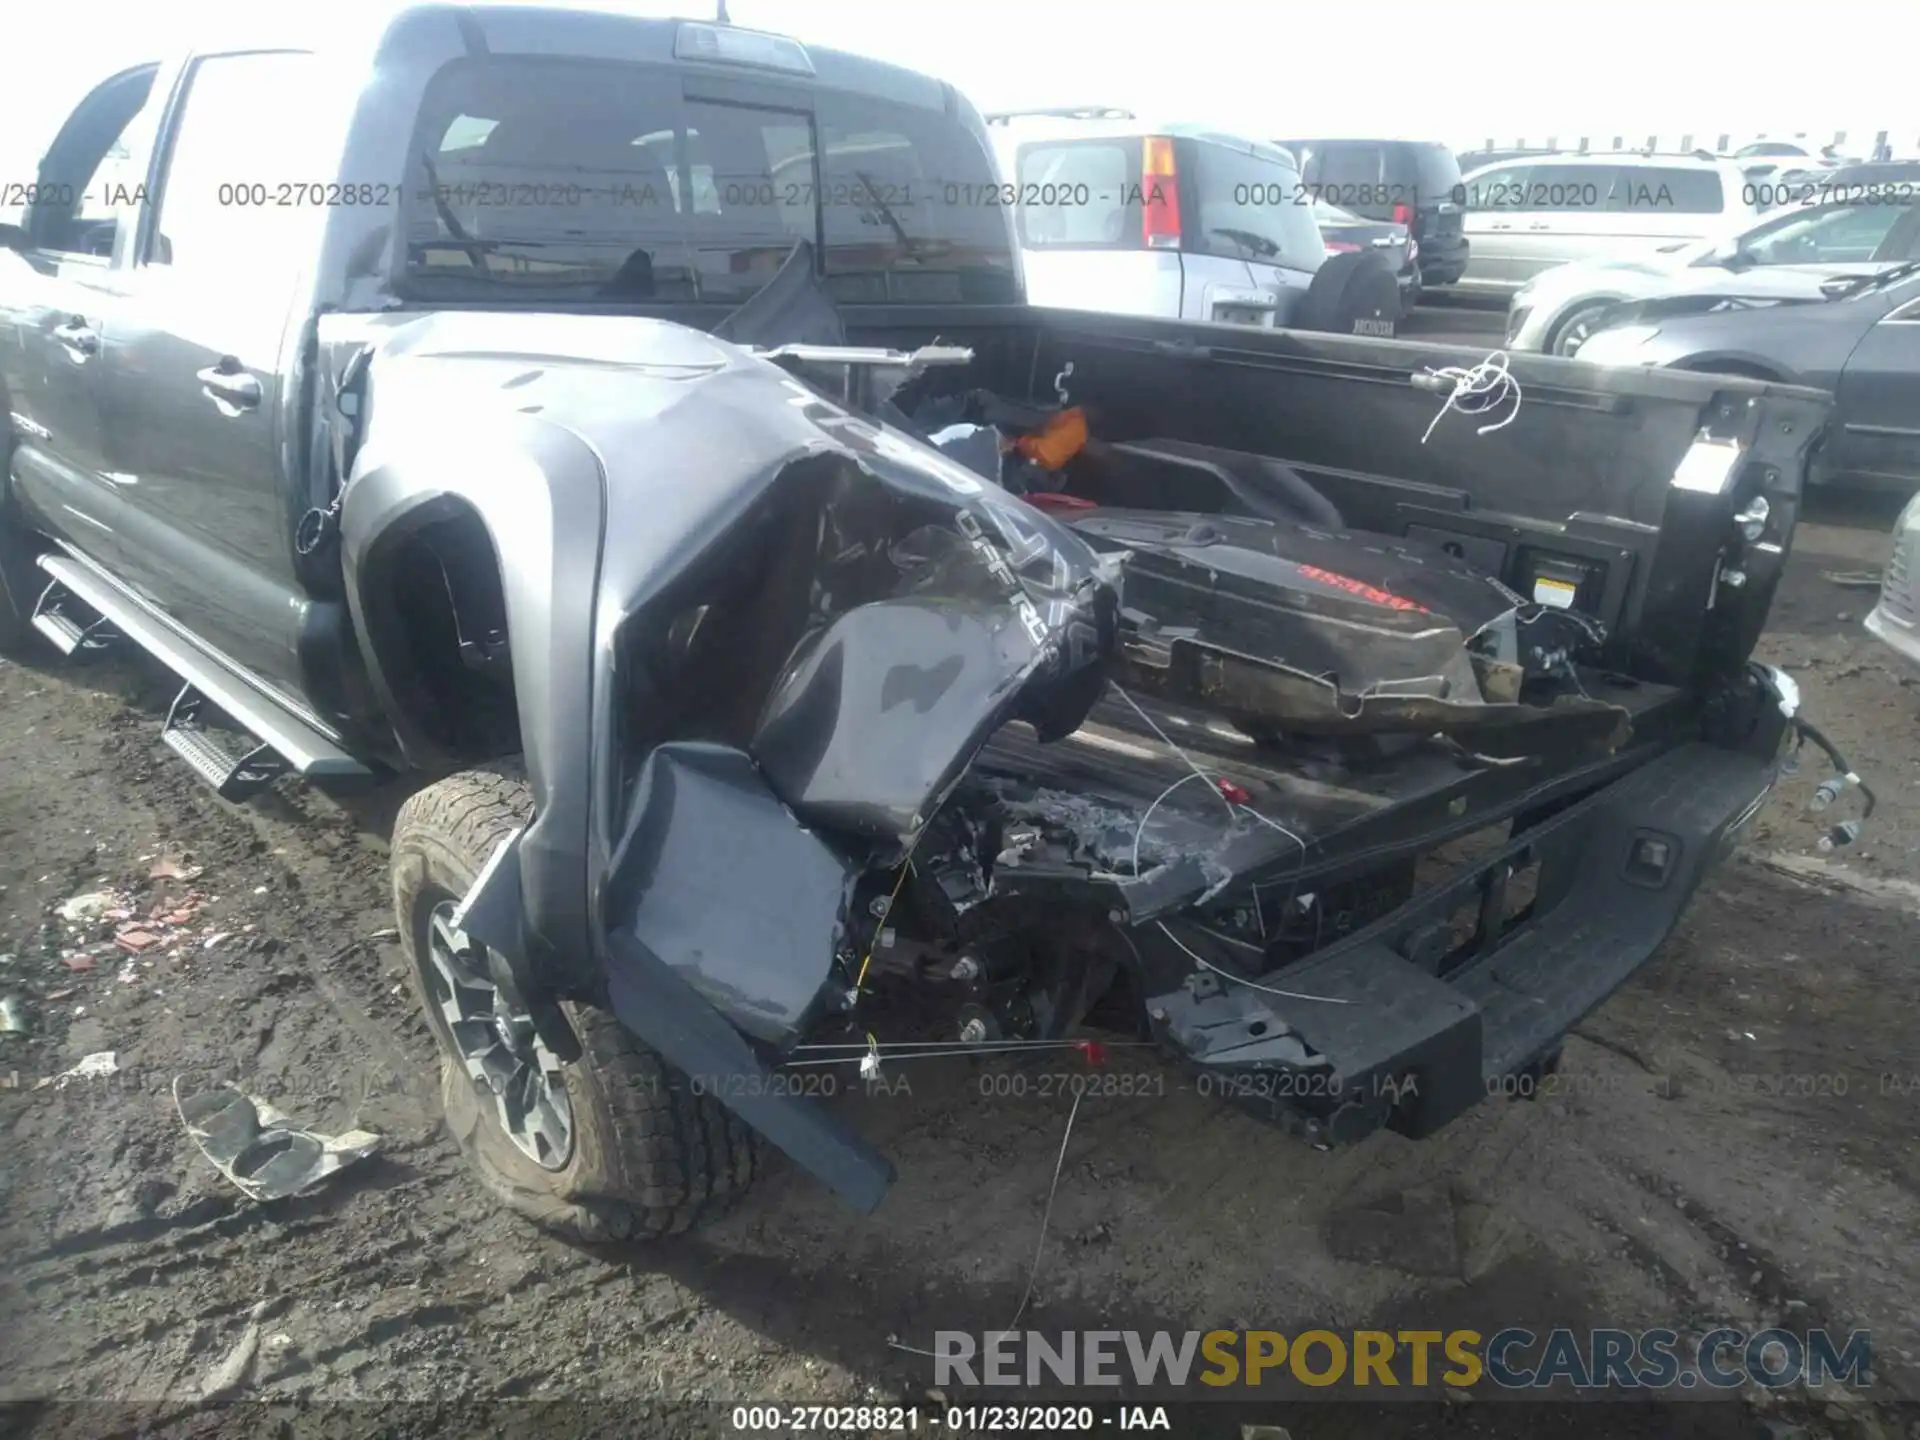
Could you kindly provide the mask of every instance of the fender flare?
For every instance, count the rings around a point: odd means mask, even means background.
[[[595,671],[594,628],[606,507],[604,470],[596,453],[573,433],[529,416],[507,415],[466,424],[403,426],[396,437],[372,431],[341,501],[340,554],[349,608],[365,651],[370,682],[408,760],[425,769],[444,768],[449,761],[417,722],[426,698],[413,679],[389,596],[404,545],[427,525],[470,510],[492,542],[506,611],[515,699],[535,815],[522,840],[521,864],[528,937],[551,984],[564,993],[591,993],[599,988],[588,900]]]

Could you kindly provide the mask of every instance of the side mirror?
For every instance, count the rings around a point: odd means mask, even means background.
[[[22,227],[11,224],[0,223],[0,250],[6,250],[24,254],[32,248],[28,232]]]

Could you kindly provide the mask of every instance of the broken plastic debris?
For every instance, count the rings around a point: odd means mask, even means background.
[[[13,997],[0,998],[0,1034],[27,1034],[28,1025],[24,1015]]]
[[[81,894],[71,897],[60,906],[57,912],[61,918],[71,922],[100,918],[113,908],[118,898],[112,891],[101,890]]]
[[[108,1077],[118,1071],[117,1051],[93,1052],[85,1056],[76,1064],[52,1079],[56,1088],[65,1088],[72,1080]]]
[[[202,943],[202,950],[212,950],[229,937],[231,932],[219,932],[206,937]]]
[[[355,1129],[334,1137],[293,1127],[286,1116],[270,1104],[230,1086],[184,1097],[181,1092],[181,1076],[172,1083],[176,1106],[191,1138],[219,1171],[253,1201],[269,1201],[311,1192],[335,1172],[375,1153],[382,1142],[381,1136]]]
[[[130,954],[139,954],[160,943],[160,937],[148,931],[135,928],[124,931],[115,937],[115,944]]]
[[[1830,583],[1842,588],[1869,590],[1877,590],[1881,588],[1883,579],[1882,572],[1875,570],[1849,571],[1828,570],[1823,572],[1823,578]]]
[[[165,879],[188,881],[199,877],[202,873],[202,867],[186,865],[183,861],[170,857],[157,860],[149,870],[149,878],[158,880]]]
[[[62,964],[71,971],[82,972],[93,969],[96,962],[94,956],[84,951],[78,951],[62,957]]]

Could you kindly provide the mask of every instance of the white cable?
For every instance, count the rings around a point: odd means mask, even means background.
[[[1357,1003],[1347,998],[1317,996],[1284,990],[1250,981],[1212,964],[1184,944],[1168,928],[1162,920],[1154,923],[1171,942],[1197,964],[1221,977],[1252,989],[1284,998],[1342,1005]]]
[[[1144,812],[1136,829],[1131,852],[1131,874],[1135,877],[1140,876],[1140,847],[1143,834],[1152,815],[1163,801],[1181,786],[1197,778],[1201,779],[1217,790],[1208,776],[1197,769],[1190,773],[1182,776],[1166,787]],[[1230,813],[1233,802],[1229,801]]]
[[[1114,689],[1147,725],[1199,778],[1209,781],[1209,786],[1227,807],[1231,818],[1234,809],[1233,802],[1222,792],[1212,785],[1212,779],[1152,718],[1122,687],[1115,685]]]
[[[1076,1089],[1065,1127],[1043,1215],[1038,1239],[1025,1290],[1016,1312],[1006,1328],[1010,1332],[1016,1329],[1031,1300],[1047,1237],[1052,1213],[1060,1182],[1075,1117],[1086,1089],[1082,1087]]]
[[[1444,403],[1434,416],[1422,438],[1423,446],[1450,409],[1465,416],[1485,415],[1512,400],[1512,408],[1503,419],[1478,427],[1478,434],[1485,435],[1509,425],[1519,413],[1523,396],[1521,387],[1508,371],[1509,355],[1504,350],[1493,352],[1472,367],[1451,366],[1434,369],[1429,366],[1426,373],[1449,385]]]

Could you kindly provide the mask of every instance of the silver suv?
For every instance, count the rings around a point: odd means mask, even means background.
[[[1146,123],[1124,110],[1092,109],[988,115],[1002,178],[1000,193],[983,200],[1014,207],[1029,301],[1042,306],[1285,328],[1327,254],[1311,200],[1292,155],[1281,147],[1192,125]]]

